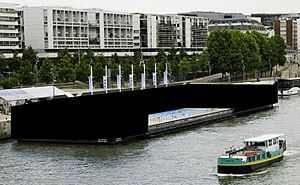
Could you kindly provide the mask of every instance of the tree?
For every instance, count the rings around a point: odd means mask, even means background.
[[[152,75],[155,71],[155,65],[156,61],[155,57],[151,56],[147,62],[146,65],[146,76],[148,79],[152,79]]]
[[[95,81],[100,82],[102,82],[103,78],[103,77],[105,74],[105,65],[107,65],[107,61],[105,57],[104,57],[103,54],[96,56],[94,61],[93,64],[93,74]]]
[[[158,77],[162,77],[163,75],[163,73],[166,69],[166,63],[168,63],[168,59],[166,54],[165,53],[161,48],[158,52],[156,57],[154,58],[156,58],[157,68],[157,75]]]
[[[39,72],[39,77],[41,82],[44,83],[48,84],[53,83],[53,66],[51,62],[47,57],[43,62]]]
[[[182,76],[183,74],[184,80],[186,80],[186,76],[191,70],[191,66],[189,61],[185,56],[179,64],[179,71]]]
[[[127,55],[123,58],[122,69],[122,78],[124,81],[128,81],[129,79],[129,74],[131,74],[131,64],[133,63],[132,61],[132,57],[131,57]]]
[[[265,69],[269,69],[270,65],[270,62],[275,63],[273,59],[273,55],[270,43],[268,39],[266,37],[259,33],[255,31],[249,33],[256,41],[259,47],[259,52],[261,56],[263,66],[258,66],[259,68],[262,67]]]
[[[67,54],[62,58],[60,59],[60,63],[57,69],[57,73],[59,82],[72,82],[74,81],[76,76],[75,72],[74,67],[71,62],[71,56]]]
[[[23,64],[20,69],[19,69],[17,73],[18,73],[18,79],[21,85],[33,85],[35,81],[35,74],[33,72],[33,68],[31,64],[31,61],[29,60],[25,60],[23,63]]]
[[[8,69],[9,65],[8,67],[8,62],[0,52],[0,68],[1,72],[8,70],[10,69]]]
[[[86,82],[88,81],[88,77],[90,74],[90,66],[87,62],[86,60],[88,59],[84,59],[82,60],[78,63],[76,64],[75,68],[76,80],[78,80],[85,83]]]
[[[141,52],[139,51],[135,51],[134,54],[133,58],[134,72],[134,80],[137,81],[135,80],[140,80],[141,76],[141,74],[143,71],[143,66],[142,62],[145,62],[141,60],[143,59],[143,57]]]
[[[30,61],[30,62],[33,67],[36,63],[37,59],[37,52],[33,50],[33,49],[30,45],[29,47],[25,47],[23,50],[22,60],[25,61],[25,60]]]
[[[282,66],[285,64],[286,60],[286,44],[285,44],[283,39],[279,36],[272,36],[270,40],[271,46],[273,53],[274,57],[276,58],[276,62],[275,65],[278,64]]]
[[[173,77],[177,76],[179,72],[178,65],[180,60],[178,55],[177,54],[178,50],[174,48],[170,48],[172,49],[169,52],[168,61],[169,59],[170,67],[170,73]]]
[[[204,72],[205,71],[209,71],[209,65],[208,67],[209,61],[209,54],[207,50],[208,49],[204,50],[202,54],[197,58],[199,58],[199,62],[198,63],[199,67],[203,74]]]
[[[116,52],[114,55],[113,53],[111,60],[109,64],[109,68],[111,71],[111,78],[114,79],[116,78],[116,74],[117,76],[119,72],[119,64],[121,64],[121,60],[119,56],[118,56]]]
[[[91,51],[90,47],[87,51],[86,55],[85,55],[87,59],[88,62],[93,61],[94,61],[95,57],[95,55],[93,51],[92,49]]]
[[[213,32],[212,32],[208,38],[207,50],[209,54],[210,58],[210,64],[211,68],[215,70],[217,72],[224,72],[222,73],[228,72],[228,68],[231,68],[227,65],[231,63],[230,62],[231,55],[229,53],[235,52],[232,50],[233,42],[231,31],[227,30],[217,30]]]
[[[182,61],[184,57],[187,58],[188,58],[188,55],[183,47],[181,48],[180,49],[179,53],[180,59],[179,57],[180,61]]]
[[[20,57],[18,57],[18,53],[19,52],[15,51],[12,58],[10,59],[9,63],[9,67],[12,72],[16,72],[20,69],[22,61]]]

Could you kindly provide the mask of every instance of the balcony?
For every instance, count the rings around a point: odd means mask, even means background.
[[[18,17],[17,13],[0,13],[0,17],[16,17],[14,18]]]
[[[15,38],[1,38],[0,36],[0,41],[4,41],[15,42],[19,42],[20,41],[19,38],[13,37]]]

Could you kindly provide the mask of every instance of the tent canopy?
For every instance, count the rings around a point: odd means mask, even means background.
[[[72,97],[74,96],[70,93],[62,91],[64,90],[59,89],[54,86],[46,86],[44,87],[38,87],[26,88],[14,89],[0,90],[0,98],[5,100],[8,101],[13,101],[29,99],[35,99],[52,97],[59,96],[63,96]]]

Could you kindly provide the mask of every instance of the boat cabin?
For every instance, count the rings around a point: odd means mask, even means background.
[[[273,152],[280,149],[282,146],[282,142],[283,140],[278,139],[284,136],[281,134],[267,134],[265,135],[247,139],[244,140],[245,148],[249,149],[248,150],[252,148],[255,149],[267,152]]]
[[[281,78],[283,79],[278,79],[278,90],[281,91],[290,89],[294,87],[300,87],[300,78]]]

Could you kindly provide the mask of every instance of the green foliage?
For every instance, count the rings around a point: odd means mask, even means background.
[[[189,61],[185,56],[179,64],[179,70],[180,74],[184,76],[184,80],[186,79],[186,75],[191,71],[191,65]]]
[[[116,75],[118,75],[119,71],[119,66],[118,68],[119,64],[123,63],[121,61],[121,60],[117,54],[116,53],[112,55],[111,61],[110,61],[108,66],[111,71],[111,78],[113,82],[115,78],[116,80]]]
[[[20,68],[17,73],[18,73],[18,79],[21,85],[33,85],[35,81],[35,75],[33,67],[30,60],[25,60],[23,63],[23,64]]]
[[[9,78],[3,78],[1,81],[1,86],[5,89],[9,89],[14,87],[18,85],[18,79],[15,77],[13,76]]]
[[[170,67],[170,73],[175,76],[179,74],[179,71],[178,66],[180,59],[178,58],[180,58],[177,54],[178,50],[174,48],[170,48],[172,49],[169,51],[168,61],[169,59]]]
[[[64,57],[60,59],[60,63],[57,69],[57,78],[59,82],[65,82],[63,83],[70,82],[74,82],[75,80],[76,75],[75,72],[74,67],[71,62],[71,56],[68,54],[64,56]]]
[[[103,55],[100,55],[96,56],[94,61],[93,64],[93,76],[94,80],[98,82],[102,82],[103,78],[103,77],[105,74],[105,65],[107,65],[107,61],[105,57]]]
[[[166,63],[168,63],[168,58],[164,51],[161,48],[158,52],[157,56],[154,58],[156,58],[157,68],[157,77],[162,77],[163,75],[163,73],[166,69]]]
[[[88,81],[88,77],[90,74],[90,66],[87,62],[86,59],[81,60],[79,63],[78,62],[75,68],[76,78],[76,80],[78,80],[82,82],[86,82]]]
[[[130,56],[126,55],[123,60],[122,67],[122,81],[125,81],[123,80],[128,81],[129,79],[129,74],[131,74],[131,65],[133,62],[132,63],[132,58]]]
[[[0,69],[1,71],[5,71],[9,70],[8,67],[9,69],[8,63],[8,59],[7,61],[1,53],[0,54]]]
[[[95,57],[95,55],[93,51],[89,48],[87,51],[86,56],[88,64],[89,63],[94,61]]]
[[[271,37],[270,41],[273,52],[273,55],[275,59],[275,63],[273,63],[273,66],[277,64],[281,65],[282,66],[284,65],[286,61],[286,56],[285,58],[286,53],[285,48],[286,50],[286,45],[281,37],[277,36],[272,36],[274,37]]]
[[[151,79],[152,79],[152,75],[155,71],[155,65],[156,61],[155,57],[151,56],[153,57],[150,57],[146,64],[146,78]],[[157,77],[159,77],[158,75]]]
[[[18,52],[14,52],[13,57],[11,59],[7,59],[9,60],[9,67],[12,72],[17,72],[20,68],[22,63],[22,59],[19,57],[18,56]]]
[[[284,64],[285,60],[285,45],[282,38],[278,37],[273,37],[270,39],[255,31],[253,32],[241,33],[243,32],[232,30],[216,30],[209,35],[208,42],[207,50],[209,55],[210,65],[215,72],[221,72],[223,73],[228,72],[233,73],[240,72],[243,70],[247,71],[260,70],[267,70],[278,63]]]
[[[42,65],[39,71],[39,77],[41,82],[44,83],[49,84],[53,83],[53,66],[51,62],[47,57],[42,63]]]
[[[37,52],[33,50],[33,49],[30,45],[29,47],[25,47],[23,50],[22,60],[25,61],[25,60],[30,61],[30,62],[33,66],[36,62],[37,60]]]

